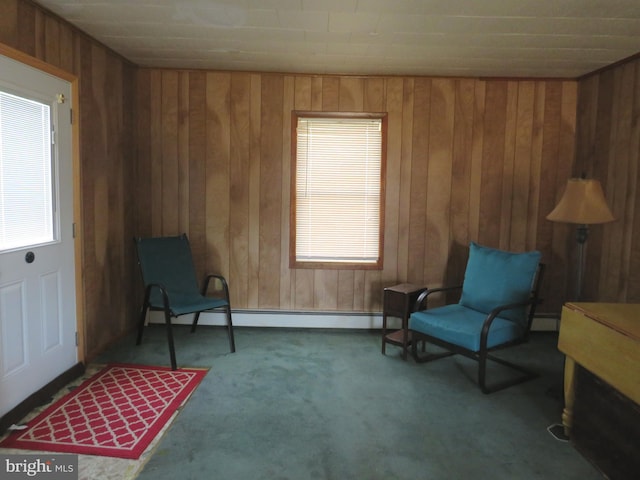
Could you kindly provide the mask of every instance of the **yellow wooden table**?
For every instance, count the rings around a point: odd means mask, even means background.
[[[640,304],[606,303],[567,303],[563,308],[561,320],[558,347],[566,356],[564,379],[565,403],[562,419],[566,434],[570,435],[573,419],[573,409],[575,398],[575,367],[576,363],[588,370],[606,382],[628,398],[640,405]]]
[[[576,448],[608,478],[637,478],[640,471],[640,458],[637,453],[640,442],[640,304],[604,303],[568,303],[563,307],[558,344],[558,348],[566,354],[564,378],[565,402],[562,418],[565,431]]]

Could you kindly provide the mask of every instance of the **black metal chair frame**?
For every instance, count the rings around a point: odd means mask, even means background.
[[[536,308],[542,302],[539,297],[539,290],[546,265],[541,263],[538,267],[529,300],[524,302],[498,306],[488,313],[481,330],[480,348],[477,352],[448,342],[438,338],[415,330],[411,330],[412,340],[412,356],[417,363],[424,363],[441,358],[459,354],[478,362],[478,385],[483,393],[492,393],[506,388],[539,377],[537,373],[527,368],[495,356],[492,352],[522,344],[528,341],[531,328]],[[529,307],[526,332],[519,339],[501,344],[491,348],[487,348],[487,340],[492,322],[503,311],[522,307]],[[487,361],[491,360],[521,373],[518,376],[488,386],[486,379]],[[425,304],[429,296],[436,293],[443,293],[461,291],[462,285],[429,289],[422,293],[416,301],[414,311],[425,310]],[[419,354],[417,344],[423,342],[423,353],[425,341],[447,350],[447,352]]]
[[[204,280],[203,286],[200,292],[202,296],[206,296],[209,288],[210,280],[215,279],[221,283],[226,305],[218,307],[214,309],[190,312],[186,312],[179,315],[172,310],[168,291],[164,285],[157,283],[146,284],[143,304],[140,312],[136,345],[140,345],[146,322],[147,311],[163,311],[165,320],[166,330],[170,354],[171,370],[177,370],[177,364],[171,318],[193,313],[194,318],[189,332],[194,333],[198,323],[200,315],[203,312],[221,309],[225,310],[230,349],[231,354],[235,352],[235,345],[229,291],[227,280],[222,275],[216,274],[207,274]],[[155,307],[150,304],[150,297],[153,289],[159,289],[162,295],[163,307]],[[140,267],[140,260],[137,261]],[[136,238],[136,242],[140,239]]]

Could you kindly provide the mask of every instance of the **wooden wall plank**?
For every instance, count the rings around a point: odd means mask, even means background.
[[[108,53],[105,59],[105,87],[104,104],[106,131],[105,139],[122,138],[123,141],[105,149],[104,163],[110,162],[107,175],[108,181],[108,229],[106,263],[107,292],[118,292],[123,278],[129,276],[131,264],[126,264],[132,258],[129,254],[131,246],[130,227],[132,223],[126,223],[128,203],[125,199],[125,191],[130,191],[130,178],[126,150],[124,112],[125,88],[124,63]],[[122,295],[112,294],[106,300],[115,311],[132,313],[136,309],[130,304],[131,296],[127,294]],[[128,328],[130,315],[121,315],[109,324],[108,337],[114,337]],[[123,101],[109,101],[113,98],[123,99]]]
[[[340,90],[341,78],[332,76],[326,76],[322,78],[322,110],[327,111],[333,111],[335,112],[340,110]],[[312,105],[313,110],[317,109],[316,105]]]
[[[425,263],[425,271],[424,275],[427,285],[443,284],[449,258],[450,242],[450,210],[452,175],[455,102],[455,80],[441,78],[432,80],[429,139],[429,159],[427,175],[427,220],[426,241],[424,253]]]
[[[311,99],[310,110],[319,111],[323,111],[323,104],[324,100],[323,98],[324,90],[323,85],[324,81],[324,77],[316,76],[311,78]]]
[[[260,201],[260,249],[259,272],[259,308],[278,308],[280,296],[280,258],[282,254],[280,250],[282,189],[283,135],[284,122],[282,110],[284,79],[282,75],[263,75],[262,80],[261,125]]]
[[[122,255],[123,273],[125,280],[116,278],[117,284],[113,290],[121,292],[121,311],[119,322],[120,329],[116,335],[129,330],[138,317],[141,297],[139,286],[140,273],[137,263],[137,256],[132,246],[132,237],[136,234],[132,227],[137,224],[137,214],[136,209],[130,208],[129,193],[137,190],[137,184],[136,180],[137,172],[135,133],[137,129],[135,114],[137,108],[135,92],[136,78],[136,68],[126,62],[122,67],[122,76],[118,83],[122,97],[122,102],[118,102],[119,114],[121,121],[121,127],[116,134],[121,138],[119,154],[122,158],[122,185],[118,192],[123,210],[120,244],[121,250],[113,251],[112,255],[116,257]],[[117,63],[121,60],[114,56],[110,60]],[[126,290],[121,291],[123,285],[127,286]]]
[[[345,77],[340,80],[339,97],[339,110],[345,112],[359,112],[363,110],[364,96],[364,79],[359,77]]]
[[[177,229],[179,233],[187,233],[189,230],[190,203],[189,202],[190,193],[189,188],[189,159],[190,155],[189,148],[190,141],[189,136],[189,117],[190,105],[189,74],[186,72],[178,72],[178,84],[177,89],[178,93],[177,104],[177,153],[178,175],[178,214]]]
[[[18,17],[19,21],[17,27],[17,43],[15,47],[32,56],[35,56],[35,50],[36,34],[35,29],[36,23],[35,19],[36,15],[37,7],[30,2],[18,1]],[[5,19],[9,19],[10,16],[4,17]]]
[[[546,215],[551,212],[559,200],[566,183],[566,177],[560,177],[558,157],[559,158],[562,86],[561,82],[546,82],[544,98],[544,115],[542,123],[542,133],[541,162],[539,180],[541,187],[539,198],[534,245],[545,253],[545,262],[551,267],[560,265],[566,261],[566,225],[560,236],[560,231],[555,228],[557,224],[546,219]],[[548,268],[545,274],[545,279],[543,286],[542,297],[547,299],[551,291],[566,291],[567,285],[567,264],[560,268]],[[544,188],[551,185],[555,188]]]
[[[474,124],[473,129],[472,152],[470,172],[471,178],[469,192],[470,207],[469,212],[469,239],[477,242],[479,238],[480,218],[480,206],[482,175],[482,161],[484,149],[484,134],[486,88],[486,81],[478,81],[475,86],[474,93],[475,97],[474,108]]]
[[[162,235],[179,235],[179,185],[178,136],[178,88],[179,76],[177,71],[163,71],[161,75],[161,134],[162,142],[161,146],[162,156],[161,191],[162,225],[161,229]]]
[[[358,298],[362,298],[364,304],[364,300],[361,289],[356,290],[356,284],[355,286],[356,279],[354,270],[340,270],[338,273],[338,279],[336,287],[337,291],[337,298],[336,309],[340,311],[355,311],[354,305],[355,303],[356,294],[358,294]]]
[[[151,136],[151,90],[150,85],[151,79],[150,70],[138,70],[136,74],[135,121],[135,136],[137,140],[135,144],[135,188],[139,195],[137,206],[134,210],[134,222],[138,227],[136,235],[146,237],[152,235],[152,207],[151,203],[152,193],[151,179],[152,175]]]
[[[96,139],[99,135],[100,121],[92,121],[92,117],[98,113],[95,108],[85,108],[95,105],[92,85],[92,44],[83,38],[76,38],[76,52],[77,56],[76,63],[80,77],[83,81],[79,99],[81,106],[79,120],[83,137],[80,142],[81,168],[81,198],[83,214],[82,222],[84,283],[85,304],[84,309],[86,317],[85,326],[85,345],[88,355],[100,341],[94,337],[102,332],[98,324],[91,321],[93,315],[98,315],[101,310],[99,305],[102,270],[96,266],[95,257],[95,238],[98,233],[94,225],[95,220],[94,213],[96,209],[94,191],[96,183],[93,162],[99,148],[90,139]],[[83,142],[84,138],[90,141]]]
[[[151,145],[150,149],[151,159],[151,169],[149,173],[151,178],[151,208],[150,212],[152,229],[151,234],[154,236],[161,236],[163,232],[162,191],[162,179],[163,163],[162,140],[162,72],[153,69],[150,74],[150,117],[151,121],[150,130],[150,137]]]
[[[510,247],[511,235],[511,221],[513,217],[514,173],[514,168],[516,153],[516,143],[518,124],[518,106],[520,82],[510,81],[506,85],[506,107],[505,116],[506,120],[504,138],[504,147],[502,163],[502,174],[501,178],[502,198],[500,203],[499,224],[499,238],[498,243],[493,246],[508,250]]]
[[[249,240],[248,271],[249,293],[247,299],[247,308],[257,308],[259,304],[259,292],[260,238],[260,193],[262,188],[261,183],[261,147],[262,125],[261,121],[262,115],[261,105],[262,89],[261,75],[255,74],[251,76],[251,86],[250,129],[249,133],[250,151],[249,176]]]
[[[396,254],[397,260],[395,269],[388,267],[383,270],[383,277],[382,281],[386,284],[392,283],[397,278],[407,278],[410,259],[409,248],[409,236],[411,193],[413,145],[412,141],[414,133],[413,128],[414,113],[413,109],[414,101],[414,79],[404,79],[403,83],[401,149],[398,203],[395,212],[388,212],[388,216],[397,214],[397,231]]]
[[[535,115],[536,86],[533,81],[520,82],[518,94],[518,106],[513,177],[512,178],[512,193],[510,201],[512,208],[511,212],[509,241],[506,248],[517,252],[526,250],[529,215],[529,210],[531,191],[531,172],[534,153],[533,142],[533,126]]]
[[[59,67],[68,72],[75,72],[73,63],[74,57],[73,52],[74,32],[71,26],[65,23],[60,25],[59,26],[59,36],[58,36],[60,45],[59,48],[60,54]],[[133,69],[130,70],[133,75]],[[129,92],[133,89],[127,89]]]
[[[409,238],[409,261],[407,278],[410,283],[420,284],[424,282],[424,271],[427,263],[424,258],[425,242],[427,231],[426,215],[427,209],[427,177],[429,158],[429,131],[431,102],[431,79],[415,79],[414,88],[413,129],[410,197]]]
[[[601,273],[599,289],[607,293],[607,298],[613,301],[622,301],[626,296],[626,289],[624,279],[628,277],[627,264],[623,265],[623,260],[627,260],[625,253],[625,229],[630,225],[633,212],[627,208],[631,199],[628,193],[629,187],[630,170],[636,170],[630,163],[631,155],[629,148],[631,133],[635,72],[633,63],[629,63],[613,71],[611,122],[608,126],[609,138],[607,181],[603,186],[607,195],[608,202],[613,211],[617,213],[618,221],[609,226],[607,235],[603,237],[602,248],[606,253],[603,260],[606,264]]]
[[[206,272],[206,253],[207,249],[206,232],[206,182],[207,140],[206,134],[207,100],[206,74],[202,72],[190,72],[188,80],[189,88],[189,114],[188,122],[189,130],[188,134],[189,144],[188,172],[189,190],[188,207],[189,213],[187,230],[196,268],[199,278],[210,272]],[[233,299],[237,297],[231,296],[234,307]]]
[[[479,222],[479,235],[477,241],[484,245],[496,248],[500,246],[500,233],[501,223],[504,219],[502,215],[502,185],[504,168],[508,97],[508,81],[494,81],[488,83],[486,87],[486,108],[484,122],[484,132],[481,174],[481,178]]]
[[[44,60],[46,57],[46,28],[45,26],[46,20],[49,16],[47,13],[37,8],[35,12],[34,41],[35,46],[34,51],[34,56]]]
[[[61,45],[59,37],[59,22],[54,17],[46,16],[44,20],[44,60],[59,67],[61,55],[60,49]]]
[[[444,284],[460,284],[463,278],[467,258],[465,253],[470,241],[470,212],[471,173],[473,153],[475,106],[475,81],[468,79],[458,79],[455,83],[455,106],[452,155],[452,170],[450,220],[450,253],[444,277]]]
[[[93,197],[93,211],[84,210],[92,217],[93,243],[92,258],[88,259],[92,266],[104,272],[96,280],[96,289],[104,293],[96,299],[96,310],[104,308],[110,296],[109,291],[109,270],[105,267],[108,263],[109,231],[110,227],[109,190],[117,185],[110,185],[110,171],[105,166],[107,160],[106,151],[108,147],[106,141],[108,130],[106,119],[107,112],[105,107],[107,102],[106,91],[106,77],[107,69],[105,51],[92,44],[90,50],[90,64],[92,81],[91,90],[92,101],[96,107],[95,113],[100,117],[101,121],[96,125],[95,132],[96,137],[92,146],[92,157],[90,162],[86,162],[84,171],[93,179],[91,192]],[[90,333],[99,331],[97,326],[92,326],[87,332]]]
[[[250,168],[251,146],[247,138],[250,131],[251,113],[251,75],[244,73],[233,73],[231,79],[231,91],[230,106],[231,110],[230,177],[230,207],[229,234],[231,239],[229,255],[230,265],[229,277],[234,280],[229,283],[230,293],[235,305],[239,306],[245,305],[242,300],[247,298],[250,287],[248,271],[249,257],[249,228]]]
[[[385,112],[384,106],[386,103],[386,83],[384,79],[377,77],[371,77],[364,80],[363,107],[363,111],[374,112]]]
[[[206,183],[205,197],[206,201],[205,209],[206,213],[205,222],[207,249],[206,263],[208,271],[215,272],[228,276],[229,270],[229,220],[230,204],[229,195],[230,187],[229,183],[230,159],[230,101],[231,79],[230,73],[207,73],[206,80],[206,98],[207,106],[206,129],[206,165],[205,169]]]
[[[18,17],[19,7],[22,2],[18,2],[18,0],[7,0],[0,3],[0,42],[10,46],[14,48],[18,48],[18,26],[19,28]]]
[[[545,112],[545,95],[547,82],[539,82],[534,85],[535,90],[532,117],[531,157],[529,169],[530,186],[529,195],[529,201],[526,212],[526,230],[523,244],[520,249],[523,250],[533,250],[537,248],[537,233],[539,218],[539,210],[541,191],[541,185],[540,178],[542,174],[543,127]]]

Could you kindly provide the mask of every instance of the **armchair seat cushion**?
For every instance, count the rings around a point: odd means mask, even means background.
[[[475,352],[479,352],[482,326],[487,317],[486,313],[479,312],[459,304],[452,304],[423,311],[415,312],[409,318],[409,329],[428,335]],[[491,325],[487,341],[487,349],[519,338],[523,335],[525,327],[519,323],[504,318],[496,317]]]

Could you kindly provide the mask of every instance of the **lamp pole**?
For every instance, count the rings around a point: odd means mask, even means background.
[[[546,217],[549,221],[569,223],[577,225],[578,260],[576,270],[575,301],[581,301],[584,265],[584,254],[585,246],[588,236],[588,225],[605,223],[615,220],[608,206],[599,181],[592,179],[584,178],[572,178],[568,180],[564,193],[556,206]]]
[[[587,240],[588,236],[588,227],[585,223],[577,227],[576,235],[576,239],[578,244],[578,251],[577,274],[575,290],[575,297],[576,301],[581,301],[582,289],[584,266],[584,256],[585,244]]]

